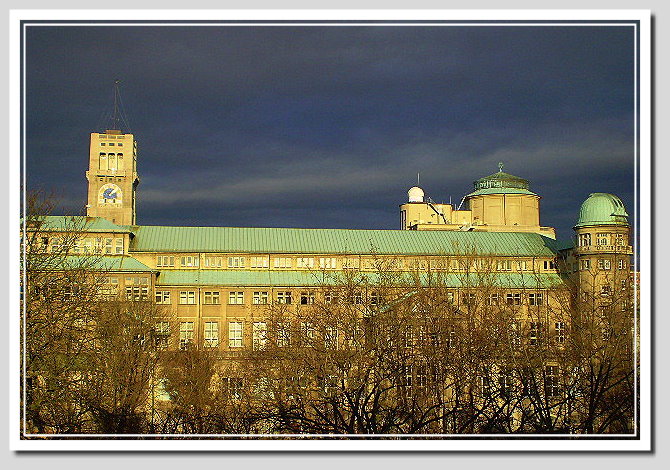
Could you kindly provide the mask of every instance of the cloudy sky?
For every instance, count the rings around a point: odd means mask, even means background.
[[[397,229],[399,222],[398,209],[420,172],[421,186],[434,201],[458,203],[472,188],[472,181],[497,171],[499,160],[505,163],[505,171],[531,180],[531,189],[542,196],[541,224],[557,227],[560,238],[569,237],[581,202],[592,192],[611,192],[620,196],[633,215],[634,143],[634,32],[632,26],[263,26],[105,26],[30,26],[26,34],[26,150],[28,187],[54,193],[64,213],[80,213],[85,204],[89,133],[106,129],[105,115],[111,113],[114,79],[121,79],[121,94],[129,128],[139,141],[138,223],[149,225],[248,226]]]

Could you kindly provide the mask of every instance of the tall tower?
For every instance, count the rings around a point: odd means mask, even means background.
[[[122,116],[120,110],[119,81],[116,79],[114,90],[114,108],[110,121],[109,128],[103,132],[90,133],[89,162],[89,168],[85,175],[88,181],[87,217],[102,217],[118,225],[136,225],[136,189],[139,182],[139,177],[137,173],[137,142],[132,134],[122,132],[120,123]]]
[[[576,235],[576,245],[574,251],[576,266],[577,283],[582,300],[590,302],[597,308],[603,308],[609,305],[619,304],[623,307],[630,302],[631,285],[631,269],[630,262],[633,251],[630,240],[630,226],[627,219],[628,215],[622,202],[617,196],[606,193],[593,193],[585,200],[580,209],[579,218],[574,228]]]

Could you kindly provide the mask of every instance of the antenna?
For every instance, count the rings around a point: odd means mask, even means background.
[[[123,125],[126,132],[131,132],[130,126],[125,112],[120,92],[120,86],[121,80],[117,78],[114,80],[113,97],[113,106],[111,112],[107,111],[101,117],[99,124],[103,124],[105,127],[100,130],[112,130],[121,131]],[[103,127],[99,125],[98,127]]]
[[[119,87],[120,81],[117,77],[114,82],[114,104],[112,118],[111,122],[114,130],[119,130],[119,98],[120,100]]]

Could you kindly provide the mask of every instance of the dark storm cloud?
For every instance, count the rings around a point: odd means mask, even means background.
[[[74,211],[84,205],[88,133],[105,127],[101,116],[111,107],[113,79],[122,78],[122,94],[131,129],[140,141],[138,220],[144,224],[396,228],[398,206],[421,171],[421,186],[436,200],[457,202],[472,189],[472,180],[497,171],[497,161],[505,161],[505,170],[531,180],[532,189],[543,196],[543,224],[558,226],[561,236],[568,236],[581,202],[592,190],[619,193],[632,213],[633,155],[633,32],[631,27],[166,27],[37,27],[27,28],[27,152],[29,185],[57,189],[67,210]]]

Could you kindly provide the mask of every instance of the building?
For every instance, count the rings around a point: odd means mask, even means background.
[[[81,235],[73,247],[71,255],[99,255],[106,268],[106,293],[123,295],[132,300],[153,300],[171,312],[172,317],[160,327],[171,333],[166,347],[183,349],[189,342],[227,352],[254,345],[266,307],[272,304],[301,305],[313,303],[337,273],[356,271],[372,277],[382,269],[407,274],[418,271],[440,273],[457,306],[473,293],[464,277],[480,270],[493,271],[501,301],[531,306],[549,302],[545,290],[574,285],[601,303],[629,281],[632,250],[626,210],[617,196],[594,192],[582,205],[575,228],[577,243],[556,241],[554,228],[540,225],[540,197],[529,190],[529,181],[501,171],[475,181],[473,192],[465,196],[458,208],[425,198],[422,188],[414,187],[408,191],[408,202],[400,205],[401,230],[355,230],[327,229],[136,226],[137,143],[133,135],[114,130],[90,135],[87,217],[46,216],[40,230],[50,235],[41,238],[48,250],[56,250],[60,244],[58,233],[76,224]],[[356,294],[356,301],[366,305],[379,294],[370,288]]]

